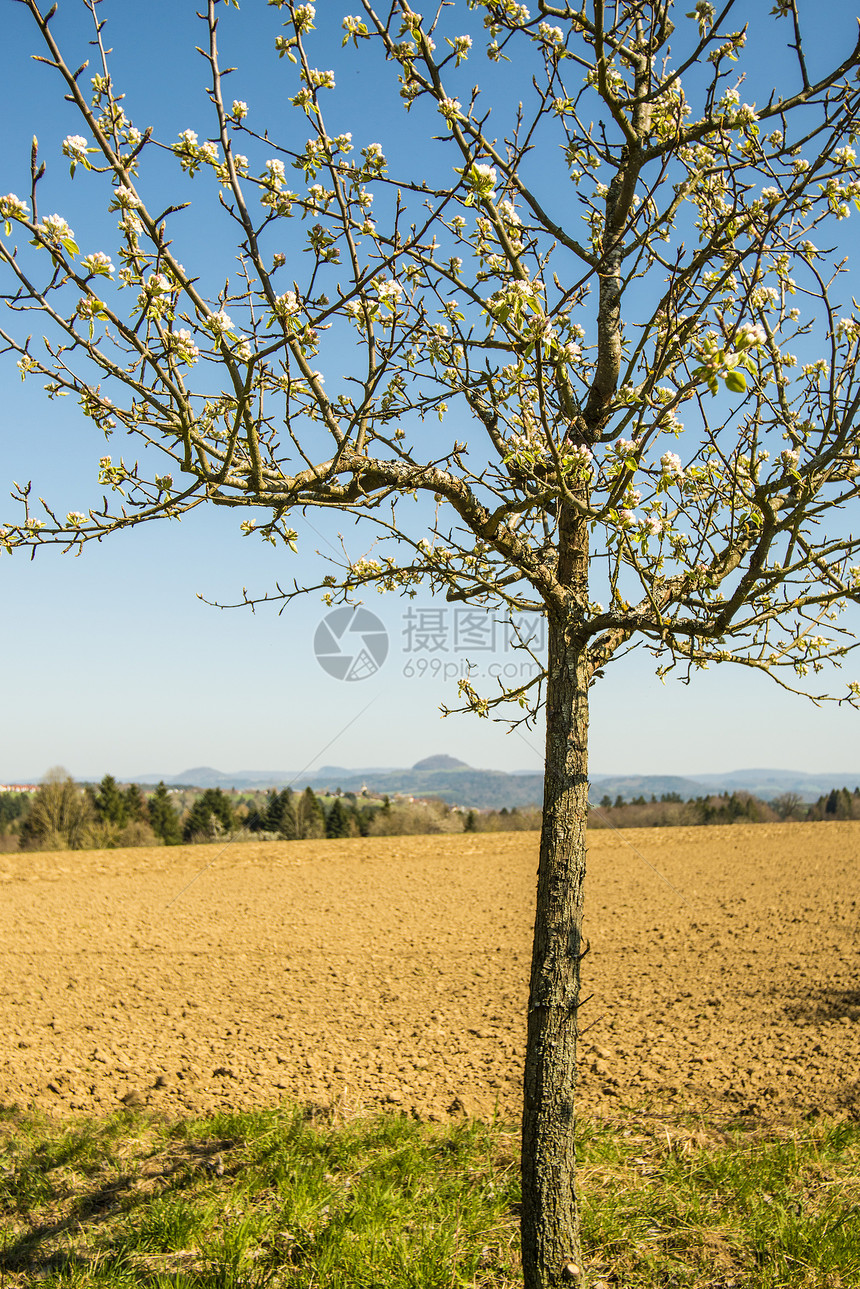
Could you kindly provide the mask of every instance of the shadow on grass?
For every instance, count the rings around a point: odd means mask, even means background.
[[[516,1228],[509,1211],[516,1183],[510,1163],[500,1157],[498,1132],[471,1121],[431,1130],[402,1115],[334,1125],[314,1107],[218,1115],[207,1121],[165,1122],[129,1113],[110,1121],[70,1128],[23,1119],[15,1146],[5,1154],[16,1166],[7,1168],[0,1148],[0,1227],[5,1220],[6,1238],[0,1237],[0,1287],[26,1289],[33,1284],[62,1289],[268,1289],[275,1285],[403,1289],[448,1289],[454,1283],[512,1289],[516,1284]]]
[[[7,1226],[0,1244],[0,1285],[4,1285],[7,1274],[25,1275],[25,1282],[53,1273],[74,1283],[95,1264],[102,1269],[105,1258],[123,1261],[120,1251],[102,1250],[89,1257],[74,1248],[56,1246],[63,1236],[75,1234],[76,1244],[91,1245],[98,1230],[120,1215],[127,1219],[161,1198],[193,1189],[204,1175],[219,1176],[237,1171],[240,1165],[227,1169],[220,1158],[236,1144],[232,1138],[177,1142],[174,1149],[139,1159],[134,1170],[115,1174],[107,1181],[71,1191],[69,1173],[89,1175],[102,1168],[112,1140],[125,1130],[133,1130],[138,1121],[132,1113],[117,1115],[101,1133],[90,1125],[69,1131],[58,1141],[42,1142],[20,1161],[16,1178],[0,1180],[0,1200]],[[57,1209],[55,1216],[37,1221],[15,1236],[9,1236],[9,1216],[30,1212],[35,1201],[43,1210]],[[25,1118],[14,1109],[2,1115],[7,1124],[24,1124]]]

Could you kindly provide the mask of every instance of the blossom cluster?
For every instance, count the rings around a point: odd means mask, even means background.
[[[220,160],[217,144],[213,141],[206,141],[200,145],[197,133],[189,128],[180,133],[178,141],[173,145],[172,150],[179,160],[182,170],[193,176],[201,165],[217,166]]]
[[[167,337],[168,351],[176,360],[189,366],[193,365],[199,357],[200,352],[190,331],[184,327],[170,332]]]

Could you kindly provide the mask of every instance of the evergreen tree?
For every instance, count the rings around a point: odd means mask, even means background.
[[[340,798],[336,798],[329,812],[326,822],[326,837],[331,838],[345,838],[351,836],[350,819],[349,812]]]
[[[296,803],[296,813],[297,837],[302,839],[313,838],[320,838],[325,836],[326,825],[325,812],[323,807],[311,788],[307,787]]]
[[[209,841],[213,839],[214,833],[212,813],[204,797],[200,796],[193,803],[182,824],[182,835],[185,842]]]
[[[193,804],[183,826],[183,837],[185,841],[204,840],[212,840],[231,832],[235,826],[235,819],[229,799],[220,788],[209,788],[204,791]]]
[[[278,803],[279,797],[278,791],[274,788],[267,791],[265,805],[262,811],[263,827],[265,831],[277,832],[279,829],[280,819]]]
[[[255,833],[266,830],[266,824],[265,815],[255,803],[252,803],[249,808],[249,812],[245,824],[248,831]]]
[[[26,815],[30,806],[30,796],[25,793],[1,793],[0,798],[0,829]]]
[[[357,825],[359,835],[363,837],[370,835],[371,825],[374,817],[379,811],[379,807],[368,804],[360,806],[356,805],[353,809],[353,817]]]
[[[182,838],[178,815],[163,781],[160,781],[149,801],[148,810],[150,825],[157,836],[167,845],[178,844]]]
[[[105,823],[114,824],[121,829],[128,820],[127,805],[125,797],[119,788],[115,779],[112,775],[106,774],[102,780],[97,791],[91,796],[99,823]]]
[[[477,818],[475,810],[469,810],[465,818],[464,825],[464,832],[477,832]]]
[[[288,840],[295,840],[297,836],[297,827],[295,801],[295,795],[290,787],[286,787],[279,793],[274,790],[270,793],[265,818],[265,831],[273,832]]]
[[[148,818],[146,801],[138,785],[133,783],[128,785],[122,795],[127,821],[134,822],[147,822]]]

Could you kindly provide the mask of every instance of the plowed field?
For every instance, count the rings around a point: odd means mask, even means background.
[[[424,1116],[518,1111],[537,850],[535,834],[468,835],[0,856],[0,1102],[57,1112],[109,1112],[123,1101],[176,1112],[275,1104],[280,1098],[338,1105],[346,1114],[382,1103]],[[843,1111],[860,1116],[860,822],[595,833],[590,839],[585,974],[581,1101],[588,1112],[648,1100],[691,1109],[772,1114]]]

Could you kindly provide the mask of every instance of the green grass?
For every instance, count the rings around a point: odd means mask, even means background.
[[[10,1111],[0,1114],[0,1289],[44,1286],[167,1289],[456,1289],[510,1289],[519,1284],[517,1132],[478,1124],[424,1125],[396,1116],[337,1124],[284,1109],[171,1123],[128,1111],[109,1120],[61,1124]],[[730,1125],[718,1130],[693,1120],[671,1121],[631,1109],[613,1124],[582,1123],[579,1149],[584,1242],[594,1283],[627,1289],[843,1289],[860,1286],[860,1124],[817,1121],[783,1129]]]

